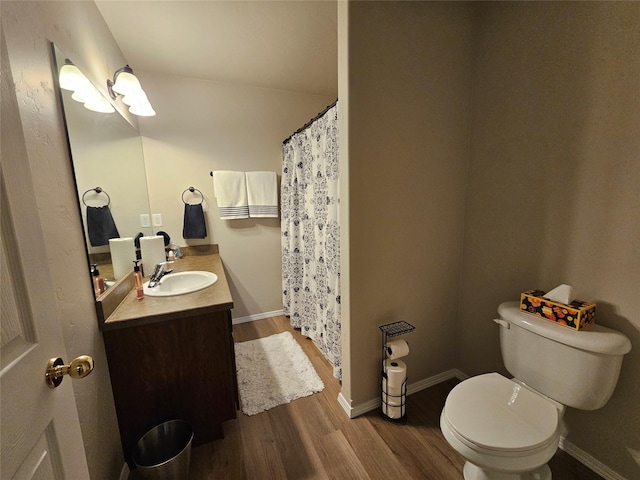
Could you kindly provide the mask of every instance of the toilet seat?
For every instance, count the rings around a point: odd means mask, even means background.
[[[529,452],[547,448],[558,440],[559,413],[554,403],[497,373],[490,373],[470,378],[457,385],[448,395],[443,412],[447,425],[458,440],[473,450],[500,456],[520,456]]]

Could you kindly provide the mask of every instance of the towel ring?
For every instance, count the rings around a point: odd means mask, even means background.
[[[191,186],[187,189],[183,191],[182,195],[182,199],[183,203],[188,204],[185,200],[184,197],[185,193],[189,192],[193,193],[197,192],[201,197],[201,200],[199,204],[202,204],[204,201],[204,196],[201,191]],[[195,205],[199,205],[197,204],[192,204]]]
[[[105,191],[100,187],[99,186],[88,190],[83,193],[82,198],[82,203],[86,206],[88,206],[85,201],[85,198],[86,194],[93,191],[96,195],[102,193],[107,196],[107,202],[106,206],[110,206],[110,198],[106,191]]]

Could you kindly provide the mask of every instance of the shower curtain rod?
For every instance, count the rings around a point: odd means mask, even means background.
[[[303,131],[314,123],[318,119],[324,115],[327,111],[334,107],[337,103],[338,99],[336,99],[333,103],[329,105],[304,125],[283,141],[283,145],[290,141],[293,136]]]

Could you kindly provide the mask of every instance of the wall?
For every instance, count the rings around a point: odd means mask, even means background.
[[[640,297],[640,228],[639,215],[640,159],[640,58],[640,4],[633,2],[486,3],[481,20],[475,68],[471,149],[464,252],[457,345],[459,367],[469,375],[503,368],[499,351],[497,326],[491,322],[499,302],[518,299],[519,292],[532,288],[550,289],[561,283],[573,284],[579,297],[598,303],[596,322],[621,331],[631,339],[634,350],[625,357],[618,387],[607,407],[595,412],[568,411],[566,415],[567,441],[627,478],[640,478],[640,418],[636,401],[640,398],[640,315],[637,304]]]
[[[140,72],[141,81],[157,113],[155,117],[140,118],[151,208],[152,212],[162,214],[163,226],[157,228],[166,231],[179,246],[218,243],[234,301],[233,318],[282,311],[280,219],[264,219],[220,220],[210,171],[217,170],[255,171],[264,170],[277,172],[280,181],[282,166],[281,142],[336,98],[327,97]],[[201,240],[183,240],[182,233],[184,206],[181,199],[182,191],[193,185],[204,194],[208,238]],[[186,194],[185,199],[198,200]]]
[[[469,119],[471,104],[471,72],[474,11],[469,4],[425,2],[351,2],[339,18],[341,65],[348,63],[348,103],[345,110],[349,127],[347,152],[341,147],[341,155],[348,155],[348,205],[342,205],[341,216],[346,210],[349,232],[346,245],[341,245],[342,269],[349,278],[349,284],[343,288],[343,330],[350,332],[345,351],[351,367],[343,379],[342,395],[347,403],[356,406],[379,395],[380,325],[404,319],[417,327],[408,339],[413,351],[407,359],[409,380],[415,382],[453,368],[455,359],[455,329],[459,274],[462,256]],[[345,20],[348,24],[348,37],[344,27]]]
[[[96,367],[93,373],[81,381],[74,381],[73,386],[91,478],[98,479],[118,478],[124,462],[122,454],[105,353],[95,314],[93,292],[88,278],[85,248],[58,95],[54,86],[51,41],[55,42],[94,82],[101,84],[125,61],[97,10],[92,2],[21,2],[3,1],[1,6],[2,26],[6,41],[27,152],[37,198],[38,210],[32,219],[40,222],[47,242],[46,255],[50,263],[42,268],[49,268],[56,297],[55,312],[51,317],[61,319],[67,353],[71,358],[83,354],[93,355]]]
[[[598,322],[628,335],[636,348],[625,358],[617,390],[608,405],[596,412],[566,412],[567,448],[576,456],[599,463],[605,473],[636,478],[640,461],[637,406],[640,381],[640,319],[636,305],[640,290],[640,236],[638,214],[640,102],[639,87],[640,4],[593,2],[454,4],[353,2],[339,6],[339,77],[342,127],[350,129],[341,139],[341,175],[349,184],[343,199],[343,317],[343,397],[351,408],[378,396],[379,324],[404,318],[418,327],[408,340],[416,347],[408,359],[411,384],[456,366],[470,375],[496,370],[505,372],[500,356],[497,329],[492,321],[498,304],[532,287],[551,288],[560,283],[574,284],[580,297],[598,302]]]
[[[339,110],[338,119],[338,141],[339,149],[338,153],[340,180],[339,185],[340,204],[338,214],[340,222],[340,256],[341,306],[341,345],[342,387],[338,399],[347,403],[343,408],[352,408],[351,372],[352,366],[351,339],[351,299],[350,290],[351,286],[350,265],[350,217],[349,213],[350,203],[349,186],[350,180],[349,157],[350,148],[349,137],[350,98],[349,93],[349,18],[350,2],[338,2],[337,7],[338,85]]]

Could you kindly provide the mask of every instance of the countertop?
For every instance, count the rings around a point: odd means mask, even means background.
[[[137,300],[135,289],[131,290],[120,304],[106,320],[102,326],[102,330],[112,330],[164,321],[187,316],[232,309],[233,302],[220,256],[216,252],[205,255],[189,255],[176,260],[170,267],[176,272],[197,270],[214,272],[218,277],[217,283],[208,287],[192,293],[168,297],[152,297],[147,295],[141,300]]]

